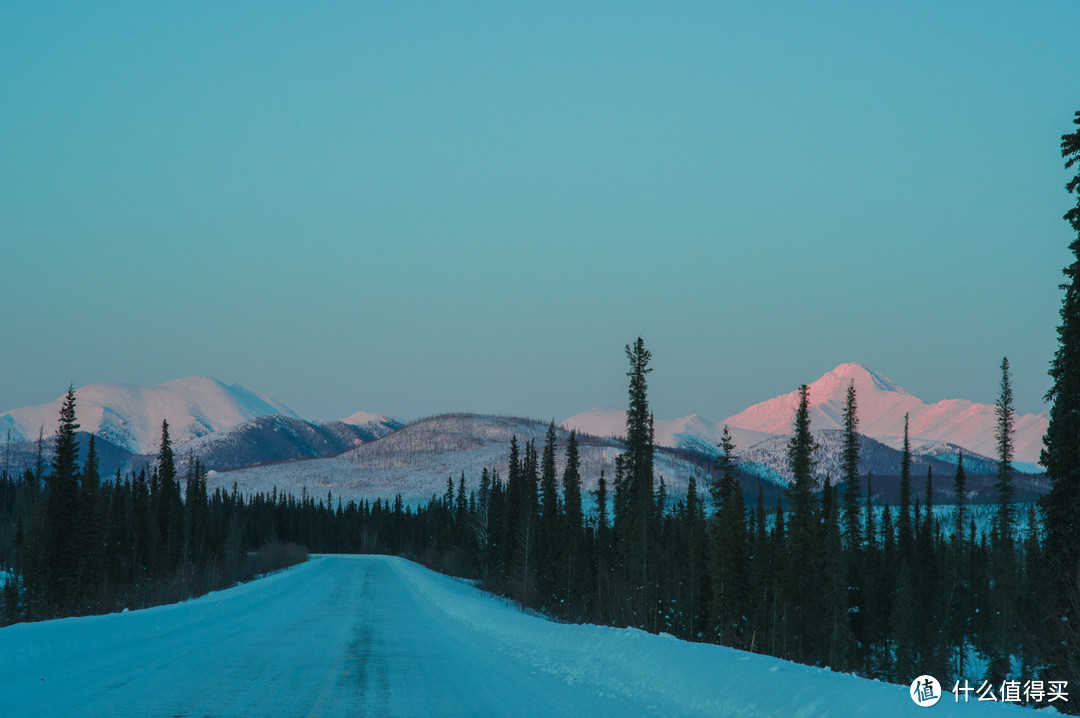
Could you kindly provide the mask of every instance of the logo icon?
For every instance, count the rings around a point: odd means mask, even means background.
[[[929,675],[921,675],[912,682],[910,689],[910,695],[913,701],[920,707],[929,707],[934,705],[941,699],[941,688],[937,679]]]

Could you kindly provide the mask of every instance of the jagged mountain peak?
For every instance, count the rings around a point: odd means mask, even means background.
[[[814,430],[835,430],[843,427],[843,411],[848,386],[855,385],[859,434],[876,438],[890,446],[901,445],[905,416],[909,417],[910,437],[932,442],[949,442],[981,455],[992,456],[995,450],[993,406],[962,399],[945,399],[930,405],[911,394],[887,377],[857,362],[847,362],[839,365],[808,385],[811,425]],[[743,451],[772,436],[790,434],[799,392],[794,388],[790,392],[756,404],[720,422],[712,423],[695,414],[672,420],[656,419],[655,442],[663,446],[715,446],[724,423],[730,427],[738,451]],[[1018,462],[1037,462],[1048,419],[1045,413],[1016,416],[1015,455]],[[569,418],[562,425],[602,436],[625,434],[625,413],[620,410],[596,408]]]
[[[860,363],[851,362],[841,364],[821,377],[810,385],[812,403],[820,403],[826,398],[837,398],[842,401],[845,397],[848,386],[854,383],[857,394],[868,392],[893,392],[903,394],[908,394],[905,390],[880,373],[869,369]]]
[[[924,402],[908,393],[886,377],[857,363],[842,364],[808,385],[812,426],[821,429],[833,429],[842,427],[842,414],[848,387],[855,384],[859,432],[868,435],[895,435],[897,425],[902,427],[903,415],[922,411],[926,406]],[[789,434],[798,399],[798,390],[793,391],[755,405],[725,420],[729,425],[751,430],[775,434]]]

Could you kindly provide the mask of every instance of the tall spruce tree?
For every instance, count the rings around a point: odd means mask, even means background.
[[[585,569],[588,559],[585,553],[586,544],[584,530],[584,519],[582,503],[580,461],[576,432],[572,430],[569,437],[566,452],[566,463],[563,475],[563,531],[565,551],[565,595],[570,604],[570,609],[580,617],[583,613],[584,598],[583,594],[586,587]]]
[[[946,640],[953,653],[952,671],[958,677],[964,675],[967,662],[968,626],[968,617],[971,611],[970,588],[967,578],[969,570],[969,548],[965,534],[968,521],[966,475],[963,465],[963,456],[960,452],[954,479],[954,493],[956,498],[950,547],[948,553],[947,579],[949,588],[944,606],[945,617],[944,626]]]
[[[745,508],[739,478],[734,443],[725,424],[719,445],[721,451],[715,462],[718,475],[714,478],[710,488],[716,510],[716,517],[712,550],[711,589],[711,612],[716,639],[720,644],[742,648],[746,642],[746,617],[749,612],[747,585],[748,540],[745,519]]]
[[[496,538],[501,547],[499,565],[504,578],[509,578],[514,566],[516,551],[516,540],[519,533],[519,525],[522,521],[522,506],[524,502],[525,490],[521,466],[519,446],[516,435],[512,435],[510,444],[507,479],[502,503],[503,509],[500,521],[500,532]]]
[[[788,443],[787,454],[788,465],[793,478],[788,491],[792,514],[788,524],[788,585],[789,611],[791,621],[794,659],[801,662],[812,661],[822,646],[823,626],[819,623],[824,607],[824,597],[820,578],[823,553],[823,537],[820,524],[820,514],[813,493],[815,482],[816,452],[817,444],[810,430],[809,403],[809,389],[805,384],[799,387],[799,401],[793,423],[793,434]]]
[[[77,543],[77,533],[79,506],[79,471],[78,460],[79,448],[76,436],[78,428],[75,411],[76,400],[73,386],[69,386],[60,411],[59,422],[55,437],[51,476],[46,479],[45,516],[46,546],[45,557],[46,585],[46,611],[48,615],[69,614],[77,598],[77,577],[79,558],[79,547]]]
[[[162,420],[161,444],[158,457],[156,474],[157,480],[156,518],[158,531],[157,558],[157,568],[163,574],[172,573],[179,564],[183,547],[183,512],[175,462],[175,458],[167,422]]]
[[[1013,409],[1008,360],[1004,357],[1001,364],[1002,376],[999,395],[995,408],[996,423],[995,434],[998,455],[996,480],[997,504],[991,547],[991,587],[990,596],[991,610],[982,640],[990,659],[986,679],[999,682],[1009,677],[1014,652],[1018,645],[1016,626],[1019,583],[1019,568],[1015,542],[1015,509],[1013,505],[1014,489],[1012,475],[1014,413]]]
[[[861,543],[861,531],[858,501],[860,492],[858,469],[860,454],[859,436],[857,432],[858,423],[856,393],[853,380],[846,391],[845,403],[842,415],[843,422],[842,470],[844,485],[843,537],[847,549],[857,549]]]
[[[995,485],[998,505],[996,527],[999,538],[1006,548],[1011,549],[1015,536],[1015,519],[1013,502],[1015,494],[1012,463],[1014,455],[1013,437],[1015,420],[1015,413],[1013,407],[1013,394],[1010,381],[1008,357],[1002,359],[1000,391],[995,407],[995,436],[997,451],[997,469]]]
[[[538,550],[542,595],[546,598],[565,584],[562,574],[563,534],[561,524],[556,468],[556,431],[553,419],[547,429],[541,460],[540,497],[540,516],[538,536]]]
[[[638,597],[633,612],[640,626],[654,628],[655,602],[653,574],[657,539],[654,464],[654,439],[653,418],[649,407],[646,376],[652,371],[648,366],[652,354],[646,349],[640,336],[634,344],[624,347],[629,364],[629,404],[626,416],[627,425],[624,458],[625,473],[623,479],[625,498],[625,516],[621,527],[617,527],[618,540],[622,545],[623,566],[634,595]]]
[[[1058,329],[1058,346],[1049,370],[1053,384],[1044,398],[1051,403],[1049,423],[1040,462],[1045,468],[1051,487],[1040,503],[1044,516],[1044,565],[1047,571],[1045,611],[1046,619],[1041,631],[1047,652],[1046,676],[1063,675],[1080,676],[1080,543],[1076,540],[1080,531],[1080,435],[1080,171],[1066,183],[1067,192],[1077,195],[1076,203],[1063,216],[1078,236],[1068,245],[1074,259],[1063,271],[1066,281],[1059,287],[1064,291]],[[1061,149],[1067,170],[1080,162],[1080,110],[1072,120],[1077,129],[1061,137]]]

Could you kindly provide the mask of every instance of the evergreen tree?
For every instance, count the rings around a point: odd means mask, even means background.
[[[751,611],[749,650],[753,653],[759,645],[769,645],[769,619],[773,599],[771,589],[773,581],[772,554],[766,523],[766,512],[762,485],[759,480],[757,499],[754,513],[752,553],[749,562],[748,594]]]
[[[36,452],[34,477],[36,482],[35,486],[40,489],[40,483],[44,477],[44,468],[45,464],[44,449],[45,442],[44,435],[44,425],[39,426],[39,436],[36,445]],[[71,394],[72,387],[69,386],[69,394]]]
[[[860,450],[859,437],[857,433],[858,422],[856,396],[853,380],[847,389],[843,414],[843,430],[842,469],[844,485],[844,506],[843,529],[844,543],[849,550],[859,547],[861,543],[861,532],[858,501],[860,491],[858,470]]]
[[[46,615],[68,615],[77,599],[77,577],[79,558],[77,535],[79,500],[79,479],[77,431],[79,427],[75,413],[75,395],[73,385],[69,387],[60,411],[59,422],[54,442],[54,455],[51,474],[46,481],[44,531],[45,537],[44,567],[46,578],[44,595]]]
[[[711,586],[711,611],[716,638],[721,644],[742,648],[746,642],[745,629],[749,598],[746,585],[748,541],[745,519],[745,509],[741,487],[738,479],[737,458],[728,428],[725,424],[719,446],[722,451],[716,460],[718,475],[714,478],[711,489],[716,510],[716,516],[712,555]]]
[[[966,505],[967,501],[966,474],[963,465],[963,455],[961,451],[958,455],[957,468],[954,479],[954,492],[956,499],[954,514],[954,520],[952,541],[957,545],[963,541],[965,528],[967,523],[967,513]]]
[[[911,561],[913,546],[913,525],[911,509],[911,450],[909,436],[909,415],[905,413],[905,418],[901,462],[900,487],[900,505],[897,519],[898,545],[901,560],[907,562]]]
[[[896,648],[893,642],[894,610],[896,603],[893,599],[897,589],[898,580],[897,576],[910,576],[910,571],[897,571],[896,566],[897,561],[896,534],[890,505],[885,504],[882,511],[880,537],[880,548],[877,553],[876,568],[873,578],[875,593],[875,615],[877,622],[875,633],[876,655],[872,672],[875,676],[892,679],[896,677],[894,666],[894,659]]]
[[[708,546],[706,530],[706,517],[703,497],[697,491],[696,477],[691,475],[688,482],[685,510],[684,527],[680,537],[682,546],[676,545],[672,547],[675,553],[683,557],[684,574],[676,579],[675,583],[681,583],[685,588],[682,608],[685,615],[685,636],[692,640],[696,640],[704,634],[707,611],[708,595]]]
[[[1003,545],[1011,551],[1015,531],[1015,520],[1013,503],[1014,493],[1012,461],[1014,456],[1013,436],[1015,420],[1013,406],[1013,395],[1010,382],[1008,357],[1002,359],[1001,367],[1002,375],[999,396],[995,406],[995,437],[997,449],[997,472],[995,486],[998,501],[997,524],[996,528]]]
[[[613,540],[611,527],[608,518],[608,487],[605,472],[601,470],[594,496],[597,504],[595,550],[594,562],[596,594],[594,608],[594,613],[599,623],[611,623],[613,614],[611,607],[611,574],[612,564],[611,557]],[[616,457],[616,466],[621,464],[620,457]]]
[[[852,633],[849,590],[849,561],[844,551],[837,508],[838,497],[827,476],[824,492],[823,507],[824,553],[822,557],[824,598],[825,645],[822,656],[832,668],[845,669],[851,664],[855,648],[855,639]],[[851,549],[848,553],[854,553],[856,549]]]
[[[645,349],[643,340],[639,337],[633,346],[627,345],[624,350],[630,364],[629,377],[629,404],[626,416],[626,449],[623,455],[625,474],[623,478],[625,499],[625,512],[616,528],[624,572],[637,599],[632,605],[633,621],[643,627],[654,627],[655,606],[654,583],[655,564],[650,568],[650,560],[656,553],[656,506],[654,469],[653,418],[649,408],[646,376],[652,370],[648,366],[652,354]]]
[[[868,547],[873,547],[875,543],[876,531],[873,511],[872,472],[868,472],[867,477],[866,499],[865,510],[865,534]]]
[[[791,597],[790,610],[795,661],[803,662],[812,661],[821,646],[822,627],[819,620],[823,610],[823,593],[820,579],[823,550],[820,526],[820,514],[813,496],[816,442],[810,431],[809,404],[809,390],[805,384],[799,387],[799,401],[793,424],[793,434],[788,443],[787,452],[788,464],[793,477],[789,490],[792,515],[788,525],[788,552],[790,564],[787,573],[789,584],[786,595]]]
[[[584,593],[586,586],[585,568],[587,564],[584,528],[585,524],[582,503],[580,465],[579,451],[575,431],[571,431],[566,450],[566,463],[563,475],[563,532],[565,549],[565,596],[571,604],[570,608],[578,615],[582,614]]]
[[[1051,363],[1049,373],[1053,381],[1045,399],[1051,403],[1049,424],[1040,461],[1052,486],[1041,501],[1045,534],[1043,563],[1047,572],[1045,609],[1046,620],[1041,631],[1047,652],[1046,676],[1065,675],[1080,676],[1080,543],[1076,540],[1080,531],[1080,443],[1077,439],[1080,435],[1080,170],[1066,185],[1067,192],[1078,195],[1076,203],[1063,216],[1078,236],[1068,246],[1075,259],[1064,270],[1066,281],[1060,286],[1064,293],[1058,329],[1058,347]],[[1067,170],[1080,162],[1080,110],[1072,121],[1079,128],[1061,137],[1061,148]]]
[[[725,503],[731,498],[738,483],[738,466],[734,443],[727,425],[725,424],[722,429],[722,435],[718,446],[720,452],[715,460],[716,473],[710,485],[710,491],[715,509],[718,513]]]
[[[540,523],[539,540],[542,583],[541,588],[543,596],[548,597],[557,589],[565,585],[562,575],[562,540],[560,508],[559,506],[555,455],[556,431],[553,419],[547,428],[541,463],[540,494]]]
[[[161,444],[156,469],[156,493],[152,490],[151,500],[156,509],[157,542],[156,547],[158,555],[156,559],[157,569],[160,575],[171,574],[179,564],[183,547],[183,513],[174,455],[167,422],[163,420],[162,425]]]
[[[77,532],[77,544],[80,552],[76,577],[76,601],[81,608],[88,610],[98,588],[102,581],[105,570],[104,539],[105,530],[103,513],[99,498],[100,484],[95,436],[91,435],[89,439],[87,455],[82,472]]]
[[[1001,364],[1002,376],[999,396],[995,409],[996,420],[995,437],[997,444],[998,462],[995,486],[997,493],[997,510],[990,549],[991,555],[991,569],[990,602],[993,609],[981,639],[990,658],[987,679],[999,682],[1008,678],[1011,671],[1012,656],[1018,644],[1016,632],[1016,608],[1019,597],[1019,570],[1015,542],[1014,490],[1012,476],[1013,441],[1012,437],[1014,418],[1008,360],[1004,357]]]
[[[951,539],[947,557],[946,580],[948,589],[943,603],[945,639],[954,656],[952,671],[958,677],[964,676],[967,661],[968,617],[971,611],[970,586],[967,580],[970,561],[970,552],[965,533],[968,522],[966,476],[963,466],[962,452],[959,456],[954,481],[954,493],[956,498]]]
[[[500,533],[497,541],[502,547],[500,562],[504,577],[509,578],[515,563],[516,540],[519,533],[519,526],[522,522],[522,507],[525,502],[525,490],[521,467],[519,446],[516,435],[511,437],[506,486],[503,498],[503,507]]]

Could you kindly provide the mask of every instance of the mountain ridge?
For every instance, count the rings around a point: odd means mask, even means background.
[[[815,430],[843,428],[842,414],[848,385],[855,383],[859,433],[896,448],[901,448],[905,413],[909,418],[909,436],[927,445],[931,442],[951,444],[983,456],[994,456],[996,451],[994,432],[996,422],[995,407],[962,399],[947,399],[931,404],[925,403],[883,375],[857,363],[842,363],[809,385],[811,427]],[[738,450],[743,451],[773,436],[788,436],[798,401],[798,391],[793,391],[753,405],[719,422],[711,422],[695,414],[675,420],[656,420],[656,444],[677,447],[681,445],[718,442],[723,426],[728,426]],[[1014,447],[1016,461],[1030,465],[1037,463],[1048,420],[1047,413],[1015,415]],[[594,408],[567,418],[560,425],[596,434],[616,436],[625,433],[625,413],[616,409]]]
[[[76,414],[82,430],[93,433],[137,454],[153,453],[159,448],[162,421],[168,421],[173,442],[179,443],[238,425],[244,421],[268,414],[279,414],[299,419],[291,409],[276,400],[253,392],[238,384],[229,385],[208,377],[187,377],[147,386],[115,382],[98,382],[76,389]],[[0,427],[12,430],[14,440],[36,440],[40,426],[47,435],[53,432],[64,396],[47,403],[12,410],[0,415]]]

